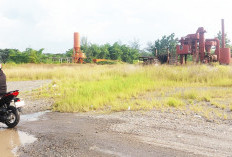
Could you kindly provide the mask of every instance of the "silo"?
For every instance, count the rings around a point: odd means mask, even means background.
[[[230,48],[225,48],[225,39],[224,24],[224,19],[222,19],[222,48],[220,48],[220,58],[219,60],[220,64],[230,64],[231,54],[230,52]]]

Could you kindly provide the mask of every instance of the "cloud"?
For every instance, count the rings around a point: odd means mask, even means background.
[[[159,38],[163,35],[168,35],[175,32],[178,38],[190,33],[194,33],[198,27],[203,26],[208,31],[207,36],[212,37],[220,30],[220,19],[225,18],[226,29],[229,37],[232,35],[230,28],[232,27],[232,21],[230,21],[230,0],[222,0],[220,4],[215,0],[199,0],[193,1],[190,6],[189,1],[181,0],[145,0],[86,0],[19,0],[0,0],[0,48],[16,48],[23,50],[29,46],[35,49],[45,48],[45,52],[56,53],[64,52],[73,46],[73,32],[79,31],[82,36],[87,36],[88,40],[94,43],[102,44],[108,42],[112,43],[118,40],[127,43],[135,38],[140,40],[144,46],[149,41],[153,41]]]

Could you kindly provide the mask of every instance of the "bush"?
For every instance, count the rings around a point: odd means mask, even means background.
[[[139,62],[139,60],[133,60],[133,64],[138,64]]]
[[[116,62],[112,61],[101,61],[96,63],[99,65],[109,64],[113,65],[111,64],[116,64]]]

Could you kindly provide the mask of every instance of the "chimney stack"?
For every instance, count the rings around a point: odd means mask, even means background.
[[[80,36],[78,32],[74,32],[74,48],[77,49],[75,50],[80,49]]]
[[[222,48],[225,48],[225,38],[224,25],[224,19],[221,20],[222,26]]]

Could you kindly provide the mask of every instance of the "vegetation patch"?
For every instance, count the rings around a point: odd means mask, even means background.
[[[191,91],[186,91],[183,96],[184,99],[197,99],[199,95],[199,93],[195,90],[189,90]]]
[[[211,105],[215,106],[215,107],[223,109],[223,110],[226,109],[226,105],[225,104],[221,104],[217,102],[211,102]]]
[[[102,65],[107,64],[112,65],[113,64],[117,64],[117,62],[113,61],[109,61],[111,60],[107,61],[101,61],[97,62],[98,65]]]
[[[155,109],[163,111],[176,108],[185,111],[189,110],[208,119],[212,119],[216,117],[223,119],[230,119],[231,115],[232,107],[223,101],[227,101],[231,102],[232,96],[232,73],[230,66],[222,66],[218,65],[212,66],[201,65],[189,66],[144,66],[124,64],[105,65],[87,64],[83,65],[73,64],[23,64],[19,65],[11,64],[5,64],[3,69],[7,77],[7,81],[32,80],[37,80],[52,79],[52,83],[48,87],[44,87],[34,92],[36,97],[50,97],[54,99],[55,103],[53,107],[53,111],[68,112],[102,111],[106,112],[130,110],[148,110]],[[222,101],[215,101],[221,99]]]
[[[170,99],[169,97],[166,101],[166,104],[171,107],[176,107],[176,108],[184,106],[185,104],[183,101],[177,98],[170,97]]]

